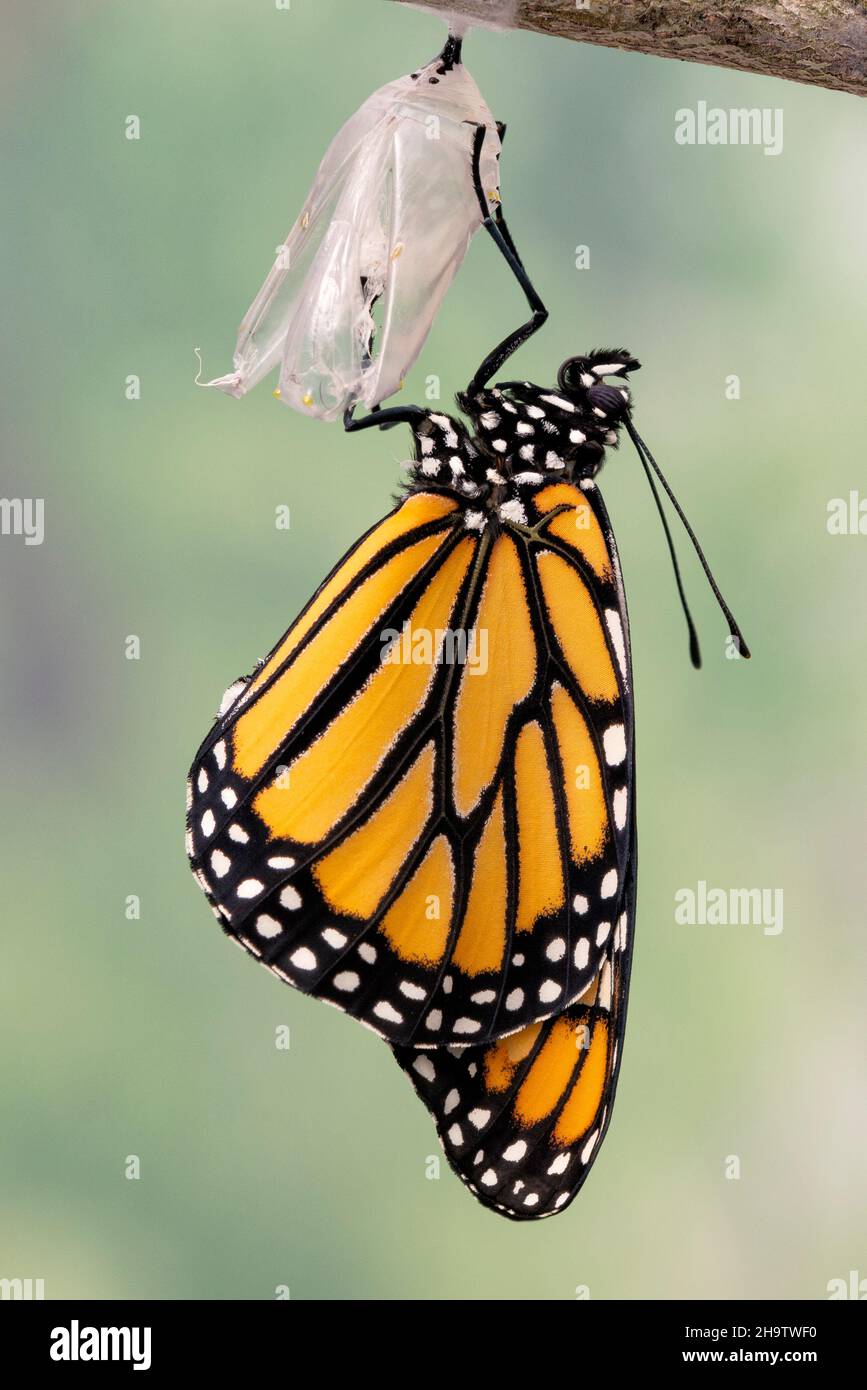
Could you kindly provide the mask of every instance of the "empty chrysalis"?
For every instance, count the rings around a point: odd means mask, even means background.
[[[398,391],[422,348],[441,303],[478,228],[498,210],[501,131],[461,58],[462,35],[453,31],[441,55],[418,71],[382,87],[348,120],[331,143],[302,210],[240,326],[231,373],[206,384],[240,398],[279,364],[279,400],[304,413],[323,420],[336,420],[357,405],[374,408]]]

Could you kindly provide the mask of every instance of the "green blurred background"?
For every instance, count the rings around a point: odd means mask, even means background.
[[[603,477],[631,600],[638,706],[641,887],[630,1023],[618,1099],[607,1144],[578,1202],[557,1220],[517,1227],[478,1207],[447,1168],[429,1181],[425,1157],[439,1152],[431,1121],[379,1040],[333,1010],[293,994],[222,939],[183,856],[184,774],[226,685],[268,650],[336,558],[388,506],[409,441],[402,431],[351,438],[276,405],[266,384],[241,403],[193,387],[197,344],[210,377],[229,369],[236,326],[301,205],[327,141],[372,90],[433,55],[443,30],[434,18],[376,0],[262,0],[124,4],[17,1],[3,7],[3,183],[10,207],[3,258],[4,496],[45,497],[45,544],[1,538],[4,964],[2,969],[0,1277],[44,1277],[47,1297],[270,1298],[281,1284],[299,1299],[569,1299],[585,1284],[594,1298],[825,1298],[828,1280],[867,1269],[864,1235],[865,537],[827,534],[827,501],[865,489],[865,120],[856,97],[522,34],[473,33],[465,57],[495,113],[509,123],[502,179],[509,222],[553,318],[516,361],[515,374],[550,382],[562,357],[598,345],[626,345],[642,358],[636,418],[688,510],[756,654],[751,665],[724,659],[724,627],[694,560],[681,548],[707,655],[704,672],[692,672],[662,535],[631,447],[612,458]],[[406,391],[420,399],[427,373],[441,374],[445,406],[495,339],[521,320],[523,302],[489,243],[477,238]],[[676,145],[674,111],[697,104],[784,108],[785,152]],[[718,886],[783,888],[785,928],[676,926],[673,894],[701,879]],[[278,505],[292,507],[289,532],[274,527]],[[129,374],[141,377],[141,400],[124,398]],[[127,635],[141,638],[141,660],[125,659]],[[741,1180],[725,1179],[726,1156],[740,1157]],[[590,246],[590,269],[575,269],[576,245]],[[275,1029],[291,1026],[290,1051],[275,1048]],[[140,1156],[141,1179],[125,1178],[126,1156]],[[725,399],[728,375],[741,377],[741,399]],[[125,139],[127,116],[140,117],[141,139]],[[131,894],[141,896],[141,920],[124,915]]]

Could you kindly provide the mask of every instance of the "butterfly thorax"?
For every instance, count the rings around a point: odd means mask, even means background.
[[[579,481],[594,477],[604,462],[606,448],[617,446],[619,429],[629,409],[631,398],[627,387],[606,385],[602,379],[606,375],[624,375],[639,365],[627,353],[606,352],[571,360],[563,389],[565,369],[561,369],[559,387],[545,388],[526,382],[510,382],[483,389],[470,388],[457,397],[458,406],[473,424],[471,429],[460,419],[430,410],[414,428],[416,456],[411,466],[407,490],[443,490],[462,503],[465,524],[469,530],[483,530],[491,523],[527,524],[531,495],[555,481]]]

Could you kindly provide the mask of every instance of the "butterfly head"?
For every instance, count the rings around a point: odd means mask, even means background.
[[[624,350],[598,350],[588,355],[569,358],[561,366],[558,373],[558,388],[580,409],[589,410],[597,419],[609,421],[614,427],[624,418],[630,407],[631,397],[628,388],[623,385],[608,385],[605,378],[612,377],[627,381],[629,373],[639,369],[640,363]]]

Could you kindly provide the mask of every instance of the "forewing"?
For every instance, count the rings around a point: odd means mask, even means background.
[[[617,745],[615,787],[608,764],[612,729],[631,744],[631,707],[599,602],[617,602],[613,570],[595,585],[551,528],[568,513],[542,502],[539,515],[551,518],[532,533],[469,531],[455,502],[439,493],[413,495],[351,551],[252,679],[236,688],[196,760],[190,777],[189,848],[195,874],[226,930],[287,982],[343,1008],[395,1043],[435,1047],[499,1037],[564,1008],[595,980],[621,905],[627,850],[617,791],[630,770]],[[433,427],[450,436],[452,423],[433,416]],[[399,639],[385,663],[383,638]]]
[[[389,636],[397,633],[403,612],[413,609],[430,587],[443,598],[439,608],[450,618],[449,591],[441,569],[457,548],[461,556],[446,569],[454,589],[459,589],[461,573],[469,567],[473,545],[454,530],[455,502],[432,494],[415,494],[363,537],[331,573],[278,644],[250,677],[237,681],[226,693],[216,722],[198,752],[189,778],[188,846],[195,869],[214,881],[228,921],[245,902],[232,903],[232,891],[258,859],[258,848],[250,848],[240,821],[255,815],[257,844],[272,847],[281,838],[275,829],[281,809],[303,834],[296,835],[301,858],[312,858],[310,847],[328,838],[309,834],[318,807],[287,794],[281,807],[272,792],[289,790],[290,778],[283,773],[284,764],[322,740],[322,732],[378,673]],[[220,874],[213,866],[214,853],[235,855],[230,868]],[[373,747],[373,764],[380,762],[389,748]],[[375,745],[376,728],[370,727],[368,743]]]
[[[233,688],[227,707],[198,753],[189,778],[188,847],[194,873],[226,931],[288,982],[337,1004],[392,1039],[409,1039],[446,963],[459,888],[460,842],[443,812],[443,751],[439,734],[442,693],[454,670],[437,660],[438,635],[456,627],[480,567],[480,538],[455,523],[456,504],[443,496],[416,493],[350,552],[251,680]]]

